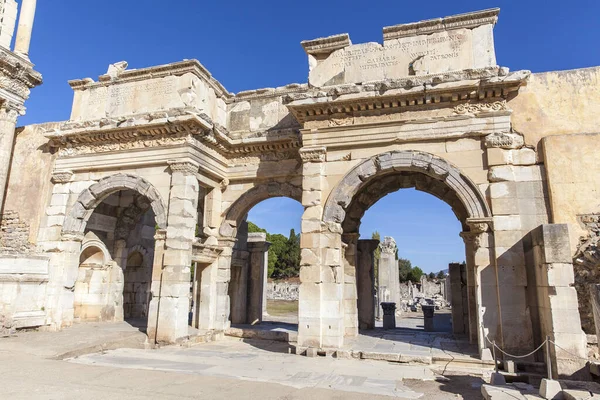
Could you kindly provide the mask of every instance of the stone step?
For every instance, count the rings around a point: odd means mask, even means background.
[[[249,326],[247,327],[239,326],[237,327],[231,327],[225,330],[224,335],[228,336],[247,339],[255,339],[276,341],[285,342],[297,342],[297,332],[285,330],[273,330]]]

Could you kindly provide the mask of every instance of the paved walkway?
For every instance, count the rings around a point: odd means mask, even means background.
[[[307,398],[330,399],[381,399],[391,397],[409,399],[480,399],[481,378],[469,376],[465,374],[440,376],[431,366],[417,366],[361,360],[349,360],[326,357],[311,358],[288,354],[289,345],[281,342],[227,338],[218,342],[198,344],[188,348],[176,346],[144,351],[138,330],[124,324],[80,324],[60,332],[20,332],[17,337],[0,339],[0,398],[15,399],[149,399],[203,398],[220,399],[242,398],[279,399],[303,399]],[[64,361],[57,359],[67,354],[81,354],[84,350],[100,352],[76,356]],[[115,343],[125,343],[134,348],[107,350]]]

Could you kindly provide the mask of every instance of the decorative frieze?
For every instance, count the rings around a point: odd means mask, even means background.
[[[308,148],[303,148],[299,150],[300,155],[303,163],[314,162],[326,162],[326,147],[310,147]]]
[[[51,179],[52,183],[57,184],[66,183],[70,181],[73,175],[73,171],[56,171],[52,173]]]
[[[459,115],[470,114],[476,114],[484,112],[494,112],[508,110],[506,100],[502,100],[489,103],[466,103],[458,105],[454,107],[454,113]]]
[[[485,137],[485,146],[488,148],[516,149],[520,148],[524,146],[524,139],[522,135],[516,133],[500,132],[497,132],[490,134]]]

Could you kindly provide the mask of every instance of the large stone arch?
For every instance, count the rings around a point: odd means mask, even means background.
[[[225,214],[225,218],[220,228],[219,232],[222,237],[235,238],[238,224],[241,220],[255,205],[264,200],[276,197],[288,197],[301,202],[302,196],[302,189],[289,183],[271,182],[256,186],[243,194],[229,207]]]
[[[491,212],[483,194],[473,182],[461,173],[459,169],[443,159],[428,153],[417,151],[390,151],[370,158],[357,165],[345,176],[328,197],[323,214],[323,221],[341,224],[345,233],[356,232],[362,216],[367,209],[382,197],[401,188],[413,187],[432,194],[448,203],[466,228],[466,219],[477,220],[491,218]]]
[[[166,229],[167,225],[166,216],[166,209],[163,200],[158,192],[151,183],[141,177],[130,174],[116,174],[102,179],[88,188],[81,192],[77,200],[66,216],[62,231],[64,233],[79,235],[83,235],[87,221],[97,206],[110,195],[120,190],[124,190],[129,189],[137,192],[147,197],[155,214],[156,223],[160,229]]]

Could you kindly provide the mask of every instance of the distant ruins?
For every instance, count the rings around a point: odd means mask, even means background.
[[[373,253],[379,243],[359,239],[361,217],[369,207],[391,191],[413,187],[448,202],[462,225],[466,256],[463,329],[483,358],[490,357],[490,341],[513,353],[530,352],[548,336],[577,357],[586,357],[586,340],[578,305],[588,281],[573,273],[597,271],[597,219],[599,214],[600,68],[533,74],[497,66],[493,34],[499,11],[494,9],[383,28],[383,43],[352,44],[347,33],[303,42],[309,65],[308,82],[232,94],[196,60],[131,70],[124,61],[110,66],[104,76],[69,81],[74,93],[71,119],[19,128],[13,145],[16,120],[31,89],[42,81],[27,57],[35,0],[24,0],[14,52],[7,47],[14,27],[16,2],[4,0],[0,47],[0,132],[0,182],[3,186],[0,271],[0,313],[6,326],[61,329],[80,321],[142,320],[151,341],[171,343],[189,335],[189,327],[220,332],[234,323],[261,322],[268,243],[247,233],[246,214],[255,204],[270,197],[287,196],[302,203],[298,350],[340,348],[346,339],[371,326],[373,303]],[[564,352],[551,353],[556,375],[568,376],[582,368],[582,361]],[[580,305],[588,327],[590,310],[587,303]],[[399,296],[392,287],[389,297]]]

